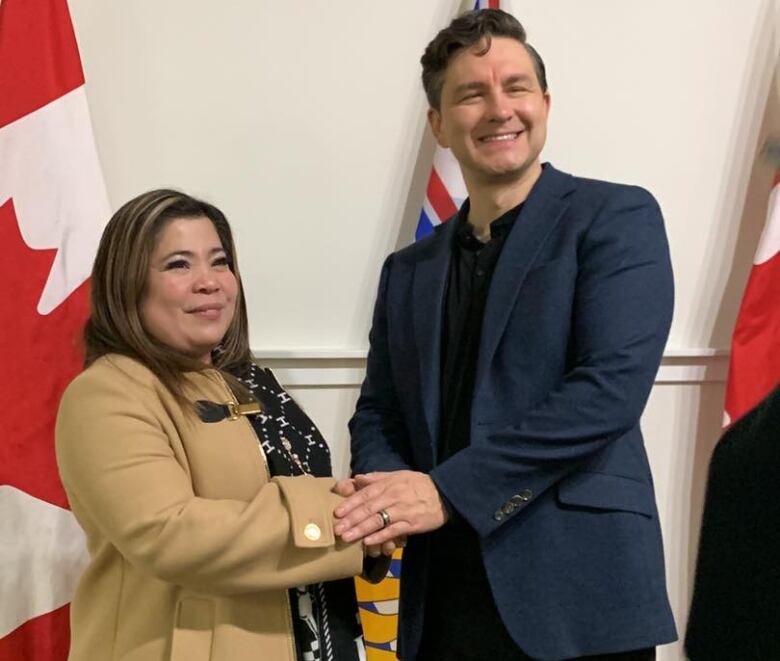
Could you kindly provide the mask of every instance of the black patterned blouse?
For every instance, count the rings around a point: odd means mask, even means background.
[[[249,416],[267,459],[271,475],[287,475],[294,476],[307,474],[317,477],[326,477],[332,474],[330,452],[325,440],[311,420],[283,388],[269,369],[250,364],[241,371],[233,373],[263,406],[264,412]],[[356,661],[365,658],[361,631],[359,625],[353,579],[345,579],[293,588],[289,591],[298,661]]]

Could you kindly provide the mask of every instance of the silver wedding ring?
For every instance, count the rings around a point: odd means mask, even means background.
[[[382,509],[377,512],[382,520],[382,528],[386,527],[391,524],[391,519],[389,513],[384,509]]]

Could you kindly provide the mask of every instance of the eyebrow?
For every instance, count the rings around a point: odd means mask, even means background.
[[[470,91],[474,91],[482,89],[486,87],[486,83],[475,81],[473,82],[464,83],[456,87],[454,91],[455,95],[459,95],[465,92]]]
[[[160,262],[164,262],[175,256],[181,256],[191,258],[195,257],[195,253],[193,251],[185,250],[175,250],[161,258]],[[210,249],[208,253],[209,257],[219,253],[226,253],[225,248],[221,247],[215,247]]]
[[[534,78],[527,74],[516,74],[509,77],[503,81],[503,84],[510,84],[519,82],[530,83],[534,83]]]
[[[477,91],[487,87],[487,83],[480,81],[473,81],[464,83],[456,87],[454,92],[456,96],[469,91]],[[507,85],[522,82],[533,82],[533,78],[529,75],[525,74],[516,74],[502,80],[502,85]]]

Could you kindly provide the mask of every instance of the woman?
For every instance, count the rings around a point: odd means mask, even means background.
[[[86,532],[91,559],[71,605],[72,635],[70,661],[245,660],[357,660],[360,639],[352,581],[333,581],[360,573],[364,554],[359,544],[346,545],[334,537],[332,511],[341,499],[332,492],[329,451],[319,432],[268,371],[253,364],[248,344],[247,316],[231,232],[224,215],[213,206],[172,190],[155,190],[129,201],[112,217],[103,234],[92,274],[91,313],[85,331],[85,369],[65,391],[58,414],[56,442],[60,473],[74,514]]]

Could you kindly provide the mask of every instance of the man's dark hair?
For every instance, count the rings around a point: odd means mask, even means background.
[[[532,61],[538,81],[543,92],[547,92],[547,83],[545,66],[539,54],[527,41],[525,30],[519,21],[510,14],[498,9],[485,9],[481,10],[468,11],[453,20],[447,28],[442,29],[428,45],[421,59],[422,70],[422,82],[430,107],[440,110],[441,96],[445,71],[452,57],[462,49],[484,42],[484,47],[476,54],[481,56],[490,51],[492,37],[507,37],[515,40],[524,46]]]

